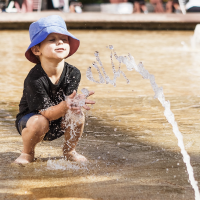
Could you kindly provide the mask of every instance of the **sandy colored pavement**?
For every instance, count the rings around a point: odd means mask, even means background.
[[[21,96],[24,78],[33,65],[24,59],[23,53],[28,45],[29,40],[27,31],[0,31],[0,42],[5,47],[0,49],[1,60],[0,65],[0,158],[0,199],[39,200],[78,199],[89,200],[96,199],[101,200],[167,200],[171,199],[182,200],[194,200],[194,192],[188,180],[188,175],[175,137],[170,126],[163,115],[164,110],[158,101],[153,98],[153,92],[148,81],[143,79],[134,71],[128,72],[123,65],[122,70],[131,81],[128,86],[123,77],[119,77],[116,88],[110,85],[92,83],[86,79],[86,71],[95,59],[93,54],[97,49],[100,53],[100,57],[108,74],[112,78],[112,74],[109,56],[111,52],[105,47],[112,43],[119,55],[126,55],[130,53],[134,56],[137,62],[143,61],[146,69],[155,76],[157,84],[163,87],[165,96],[171,103],[171,108],[175,115],[179,128],[183,135],[186,149],[191,157],[191,163],[193,167],[195,179],[200,182],[199,133],[200,125],[199,99],[200,93],[199,85],[200,69],[199,51],[191,49],[189,42],[192,31],[159,31],[113,31],[75,30],[71,32],[81,40],[81,46],[77,53],[67,61],[80,69],[82,74],[80,89],[84,87],[95,91],[95,95],[91,98],[96,100],[96,104],[87,115],[84,133],[77,147],[77,151],[86,156],[90,162],[86,165],[80,165],[62,160],[62,150],[63,138],[50,142],[43,142],[36,147],[36,161],[27,165],[17,165],[12,163],[20,153],[22,146],[22,141],[14,126],[14,122],[17,111],[17,106]],[[98,79],[97,72],[92,68],[94,79]],[[180,42],[184,41],[187,46],[183,47]],[[118,62],[114,61],[116,66]]]

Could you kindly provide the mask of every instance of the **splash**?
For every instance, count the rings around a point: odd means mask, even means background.
[[[110,59],[111,59],[112,70],[114,75],[113,79],[110,78],[106,73],[102,63],[100,60],[99,56],[99,52],[96,51],[94,54],[96,58],[96,59],[100,66],[103,73],[103,75],[102,75],[100,70],[96,62],[93,62],[93,66],[97,71],[99,76],[99,80],[98,81],[94,80],[91,70],[91,67],[89,67],[86,73],[87,78],[91,81],[95,82],[96,83],[103,83],[110,84],[114,86],[116,86],[116,79],[122,74],[125,79],[128,85],[129,81],[130,82],[127,78],[124,72],[122,71],[121,70],[122,56],[118,57],[114,51],[114,57],[118,60],[119,64],[118,70],[115,69],[115,66],[113,62],[113,52],[111,51]],[[109,47],[110,48],[112,48],[111,44]]]
[[[69,128],[70,138],[65,142],[65,146],[66,144],[68,148],[69,149],[67,150],[72,149],[75,147],[71,145],[74,145],[73,141],[75,140],[77,136],[76,137],[77,129],[77,125],[81,123],[83,121],[84,115],[82,111],[79,113],[78,114],[72,111],[73,110],[68,110],[64,117],[64,123],[63,123],[65,130],[68,128]],[[85,98],[80,98],[82,97],[78,94],[74,97],[72,106],[78,107],[76,106],[83,107],[85,104]],[[86,98],[89,95],[89,91],[85,88],[84,87],[81,91],[85,96]],[[66,101],[68,97],[66,97],[65,99]]]
[[[82,88],[84,89],[81,89],[81,91],[87,98],[89,96],[89,92],[86,88]]]
[[[197,181],[194,178],[194,174],[193,169],[190,162],[190,157],[185,149],[183,139],[183,137],[179,129],[173,113],[172,112],[170,108],[170,102],[165,100],[165,98],[162,87],[158,87],[155,81],[155,77],[146,70],[141,62],[137,65],[135,62],[134,58],[129,54],[128,53],[128,57],[124,56],[117,56],[117,55],[112,45],[110,45],[109,48],[111,51],[111,55],[115,54],[114,55],[116,59],[119,63],[119,68],[117,72],[113,70],[114,75],[114,79],[113,80],[116,86],[116,78],[120,76],[121,72],[121,63],[125,64],[128,71],[132,71],[134,69],[145,79],[149,79],[152,88],[155,94],[154,97],[158,99],[164,108],[164,114],[168,122],[172,125],[173,131],[178,140],[178,146],[180,147],[182,155],[183,155],[183,161],[185,162],[188,174],[189,174],[189,181],[195,192],[195,200],[200,200],[200,196],[199,189],[197,185]],[[99,53],[95,52],[96,59],[99,63],[103,72],[103,75],[101,74],[100,70],[98,70],[99,77],[101,81],[95,81],[93,78],[92,72],[91,71],[91,67],[88,68],[86,74],[88,79],[91,81],[98,83],[113,83],[107,76],[99,57]],[[113,63],[112,56],[109,58],[111,58],[112,68],[115,69]],[[95,66],[96,70],[98,67],[96,64]],[[103,76],[104,74],[104,79],[103,81]]]
[[[71,169],[74,170],[87,169],[87,166],[84,164],[79,165],[75,163],[73,163],[70,161],[68,161],[64,159],[59,159],[61,160],[48,160],[47,163],[47,169],[52,170],[67,170]]]
[[[197,24],[194,31],[194,34],[191,38],[191,47],[195,49],[196,48],[200,48],[200,24]]]

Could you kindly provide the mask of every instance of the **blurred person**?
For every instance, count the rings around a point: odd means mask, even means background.
[[[189,1],[186,5],[186,11],[189,12],[200,12],[200,0],[189,0]]]
[[[17,12],[32,12],[33,10],[33,0],[16,0],[14,2],[16,3],[14,3],[16,10],[17,8]]]
[[[141,13],[141,11],[145,13],[145,14],[148,13],[147,6],[146,8],[145,1],[143,0],[129,0],[129,2],[133,3],[134,7],[134,12],[137,13]]]
[[[78,13],[82,13],[82,9],[81,6],[82,8],[82,3],[77,0],[70,0],[69,3],[69,9],[71,13],[76,13],[74,12]]]
[[[163,13],[164,11],[163,4],[162,0],[150,0],[150,3],[153,4],[155,12],[158,13]]]
[[[181,12],[179,4],[179,1],[177,0],[169,0],[168,2],[167,0],[166,7],[166,12],[168,13],[177,12],[175,13],[180,13]]]

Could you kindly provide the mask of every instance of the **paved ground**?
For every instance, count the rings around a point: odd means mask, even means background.
[[[148,81],[143,79],[136,71],[127,71],[123,64],[121,69],[131,81],[128,85],[123,77],[117,78],[117,86],[93,83],[86,79],[86,70],[95,60],[94,51],[99,51],[102,63],[109,77],[113,77],[112,69],[109,58],[110,52],[105,45],[113,44],[118,55],[127,55],[129,51],[135,58],[136,62],[143,61],[145,67],[150,73],[155,75],[156,83],[163,87],[166,100],[170,101],[172,110],[174,114],[180,130],[183,135],[185,147],[191,158],[191,163],[193,167],[195,180],[200,181],[200,136],[200,105],[199,101],[200,93],[199,83],[200,71],[199,50],[190,48],[189,40],[194,31],[145,31],[123,30],[74,30],[70,31],[81,41],[80,50],[66,61],[80,69],[82,75],[80,87],[95,90],[94,100],[97,102],[90,113],[88,113],[83,136],[78,144],[77,151],[88,158],[89,162],[85,167],[62,159],[63,136],[56,141],[39,143],[36,149],[36,161],[27,165],[16,165],[11,163],[20,155],[23,146],[21,137],[14,126],[14,122],[22,92],[24,79],[33,65],[25,59],[24,52],[29,44],[28,31],[0,31],[0,42],[3,48],[0,49],[0,156],[0,200],[142,200],[194,200],[194,192],[188,180],[188,175],[177,142],[170,125],[164,117],[163,108],[157,100],[153,98],[154,94]],[[98,74],[92,66],[93,77],[98,81]],[[116,69],[118,69],[118,64],[114,58]],[[184,40],[185,46],[180,45]]]
[[[161,29],[184,30],[194,30],[196,24],[200,23],[200,14],[185,14],[187,15],[179,14],[154,14],[156,13],[144,14],[121,15],[113,14],[107,14],[99,12],[94,13],[90,12],[86,12],[81,14],[71,13],[66,13],[59,11],[41,11],[43,12],[21,13],[1,13],[0,18],[0,29],[28,29],[29,25],[34,21],[38,20],[39,18],[54,14],[61,15],[66,22],[69,28],[84,29],[84,28],[103,29],[156,29],[160,30]]]

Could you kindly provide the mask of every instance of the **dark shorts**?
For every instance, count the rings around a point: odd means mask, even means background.
[[[49,130],[44,137],[43,140],[47,141],[51,141],[56,139],[60,137],[64,134],[65,131],[62,128],[61,130],[61,126],[62,118],[57,119],[59,120],[51,121],[49,124]],[[17,128],[20,135],[21,135],[23,129],[26,128],[26,124],[30,117],[35,116],[33,115],[38,115],[38,113],[30,113],[26,115],[21,118],[18,124],[18,127]]]

